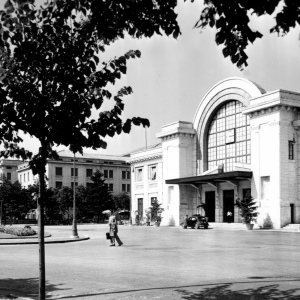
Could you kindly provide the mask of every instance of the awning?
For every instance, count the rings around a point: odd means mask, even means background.
[[[252,177],[252,172],[250,171],[231,171],[233,172],[228,172],[213,174],[196,176],[190,177],[186,177],[174,179],[169,179],[164,182],[167,184],[190,184],[194,185],[199,184],[215,184],[221,182],[226,182],[234,180],[234,181],[239,180],[250,180]]]

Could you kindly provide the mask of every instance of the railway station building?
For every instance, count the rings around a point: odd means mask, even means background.
[[[242,78],[233,77],[225,79],[212,87],[200,101],[192,122],[179,121],[163,126],[161,131],[156,136],[161,142],[146,149],[132,153],[129,160],[131,166],[132,212],[143,216],[153,200],[157,199],[165,209],[161,225],[177,226],[182,223],[185,215],[204,214],[200,204],[205,203],[208,208],[206,214],[210,222],[227,222],[227,212],[233,213],[232,222],[241,222],[238,209],[234,204],[237,198],[243,198],[250,191],[259,208],[258,225],[262,224],[266,218],[271,220],[276,229],[292,223],[300,223],[300,166],[299,162],[300,148],[300,93],[280,89],[268,92],[252,81]]]

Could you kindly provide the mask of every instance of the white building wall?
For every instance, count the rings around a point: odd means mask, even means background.
[[[162,139],[163,180],[192,176],[194,175],[195,170],[193,162],[193,151],[195,143],[195,132],[192,126],[192,123],[180,121],[164,126],[161,133],[156,136]],[[197,190],[191,186],[186,186],[170,185],[164,184],[164,188],[163,192],[164,198],[165,217],[162,222],[162,225],[172,225],[179,226],[183,221],[185,215],[190,213],[193,209],[193,204],[197,198]]]

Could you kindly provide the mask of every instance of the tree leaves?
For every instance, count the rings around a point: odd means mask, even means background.
[[[253,30],[249,27],[249,13],[259,16],[269,14],[269,15],[273,14],[279,3],[282,3],[281,9],[276,16],[276,25],[270,29],[270,32],[275,32],[284,34],[288,33],[291,27],[295,27],[296,23],[300,24],[300,6],[298,1],[284,0],[267,0],[257,1],[235,0],[227,2],[215,0],[204,1],[205,7],[202,11],[198,20],[195,25],[196,28],[204,28],[208,25],[217,29],[216,37],[215,40],[217,45],[224,45],[223,52],[224,57],[230,56],[232,63],[237,65],[237,67],[242,69],[243,67],[247,66],[247,55],[244,53],[249,43],[254,43],[257,38],[261,38],[262,34],[260,32]]]

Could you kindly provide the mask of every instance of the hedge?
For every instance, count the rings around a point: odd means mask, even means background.
[[[25,226],[24,228],[8,226],[0,225],[0,232],[7,233],[5,234],[10,234],[18,236],[28,236],[35,235],[36,233],[35,229],[34,231],[30,226]]]

